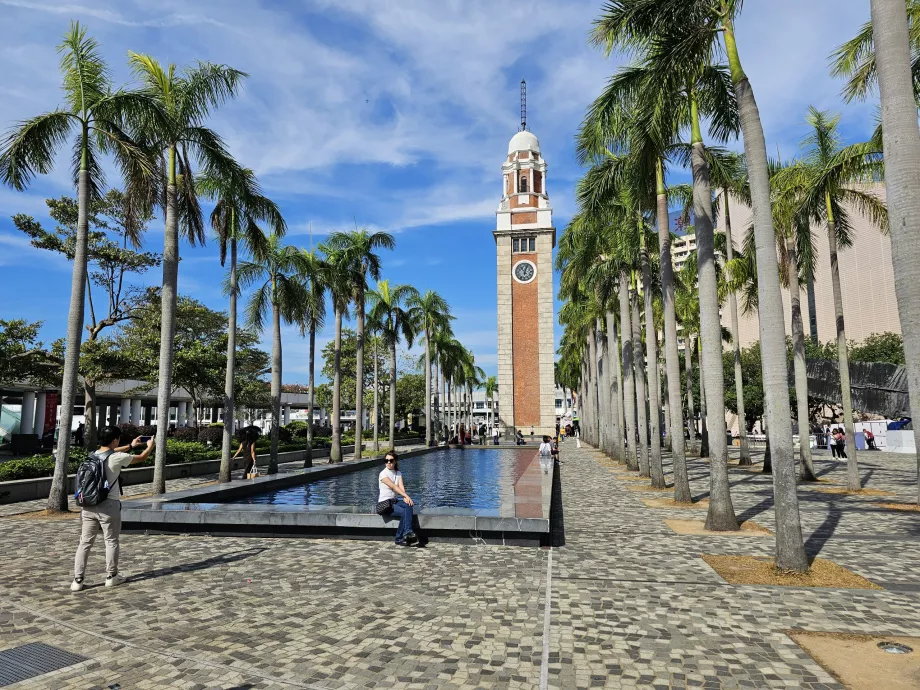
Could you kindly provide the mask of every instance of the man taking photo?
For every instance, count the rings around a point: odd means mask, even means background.
[[[105,541],[107,577],[105,583],[106,588],[124,583],[125,578],[118,574],[119,540],[121,525],[121,492],[120,473],[123,468],[146,460],[154,449],[154,438],[137,437],[129,445],[119,446],[122,431],[115,425],[103,427],[99,433],[100,447],[82,464],[77,474],[77,503],[83,506],[81,513],[81,536],[75,559],[75,575],[70,591],[77,592],[84,588],[84,578],[87,560],[96,537],[101,532]],[[135,456],[127,452],[144,446],[144,451]],[[93,485],[93,469],[98,469],[98,485]]]

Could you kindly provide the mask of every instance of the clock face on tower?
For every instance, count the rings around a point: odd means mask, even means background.
[[[529,283],[535,278],[536,272],[536,266],[531,262],[527,260],[522,260],[514,265],[513,273],[516,280],[521,283]]]

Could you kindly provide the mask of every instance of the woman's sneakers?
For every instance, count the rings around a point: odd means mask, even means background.
[[[111,587],[116,586],[122,584],[126,581],[126,578],[120,575],[116,574],[115,575],[111,575],[106,578],[105,585],[107,587]]]
[[[72,582],[69,589],[73,592],[78,592],[83,590],[85,585],[84,584],[84,578],[80,577],[81,578],[75,578]]]
[[[417,546],[419,543],[419,538],[413,532],[409,532],[403,539],[398,540],[395,542],[397,546]]]

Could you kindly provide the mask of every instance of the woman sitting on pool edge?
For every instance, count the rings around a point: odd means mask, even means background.
[[[379,495],[375,510],[378,515],[385,515],[392,514],[399,517],[399,525],[396,532],[395,543],[400,546],[409,546],[418,544],[418,538],[413,530],[413,509],[414,503],[405,490],[402,475],[398,468],[398,455],[394,452],[388,452],[385,457],[386,467],[379,473]]]

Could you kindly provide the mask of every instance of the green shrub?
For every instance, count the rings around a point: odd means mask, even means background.
[[[202,429],[198,432],[197,439],[199,443],[206,444],[209,442],[214,446],[221,446],[224,432],[223,425],[213,425]]]
[[[199,430],[194,427],[179,427],[173,431],[172,438],[179,441],[197,441],[199,432]]]

